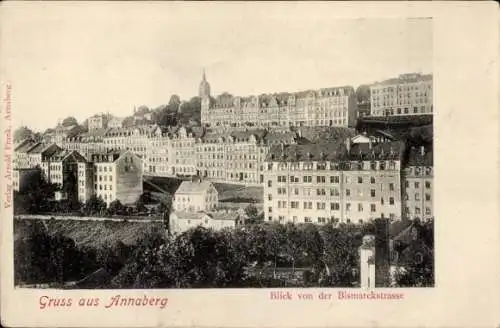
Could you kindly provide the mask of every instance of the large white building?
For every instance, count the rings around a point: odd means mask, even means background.
[[[143,178],[142,163],[141,159],[130,150],[126,151],[112,151],[102,154],[92,154],[93,172],[93,182],[95,194],[100,197],[109,205],[112,201],[117,200],[126,205],[135,203],[143,192]],[[80,180],[83,181],[88,181],[87,175]],[[82,167],[82,171],[88,169]]]
[[[433,114],[433,79],[432,75],[411,74],[403,74],[396,78],[390,79],[380,82],[374,83],[370,88],[371,116],[410,115]]]
[[[377,218],[385,217],[394,220],[401,220],[401,160],[405,145],[401,142],[387,142],[378,144],[374,142],[352,144],[350,138],[344,143],[337,143],[278,146],[273,147],[268,155],[264,164],[264,206],[265,220],[270,221],[301,223],[308,222],[320,224],[340,222],[349,223],[359,223]]]
[[[354,88],[350,86],[335,87],[291,93],[268,94],[256,96],[242,97],[224,93],[212,98],[210,86],[204,73],[199,89],[199,95],[202,99],[201,104],[201,121],[203,125],[214,126],[239,127],[243,126],[252,127],[277,127],[300,126],[331,126],[354,127],[357,115],[357,102]]]

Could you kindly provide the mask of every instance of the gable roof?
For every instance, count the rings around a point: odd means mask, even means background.
[[[206,192],[213,184],[210,181],[204,180],[200,181],[183,181],[175,193],[175,195],[186,194],[202,194]]]

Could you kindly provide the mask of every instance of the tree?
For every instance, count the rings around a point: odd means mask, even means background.
[[[181,103],[180,97],[177,95],[172,95],[167,106],[167,111],[177,113],[179,109],[179,106]]]
[[[85,215],[100,215],[106,210],[107,206],[105,201],[99,196],[98,198],[96,195],[92,195],[86,202],[83,211]]]
[[[320,228],[324,245],[323,262],[328,266],[329,274],[325,282],[327,285],[339,287],[350,287],[354,281],[353,272],[353,268],[359,267],[359,257],[358,248],[361,244],[361,234],[356,234],[357,227],[344,225],[334,228],[328,224]]]
[[[77,120],[73,117],[72,118],[71,116],[64,119],[61,124],[64,127],[68,127],[74,125],[78,125],[78,124]]]
[[[134,126],[134,117],[130,116],[128,117],[127,117],[123,120],[122,124],[123,128],[124,126],[125,128]]]
[[[14,193],[14,213],[28,213],[33,214],[46,212],[51,210],[50,200],[54,198],[55,193],[57,189],[57,184],[49,183],[45,180],[40,171],[38,173],[33,175],[28,178],[22,191]]]
[[[135,203],[135,210],[138,214],[139,213],[146,211],[147,209],[144,204],[143,200],[139,197],[139,198]]]
[[[113,201],[109,204],[109,205],[107,212],[112,215],[120,214],[123,212],[124,208],[123,204],[117,199]]]
[[[13,140],[14,138],[14,142],[19,142],[28,138],[32,138],[34,134],[32,130],[25,126],[22,126],[15,130]]]
[[[366,103],[370,102],[370,86],[368,85],[360,85],[356,90],[356,96],[358,103]]]
[[[263,216],[261,217],[260,218],[258,210],[256,206],[252,204],[249,204],[244,210],[247,217],[247,223],[253,224],[255,223],[262,222],[263,220]]]

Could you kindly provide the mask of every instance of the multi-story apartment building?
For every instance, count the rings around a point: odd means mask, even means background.
[[[42,156],[49,156],[53,154],[62,150],[62,149],[54,143],[50,144],[39,143],[32,148],[31,148],[27,154],[28,158],[28,168],[42,167]]]
[[[78,152],[82,155],[89,161],[91,154],[104,152],[108,148],[104,142],[104,137],[108,129],[104,128],[100,129],[96,129],[90,130],[85,133],[81,133],[74,136],[68,137],[63,145],[64,148],[68,150],[74,150]]]
[[[42,155],[42,174],[46,177],[48,182],[56,184],[60,186],[60,190],[56,192],[55,196],[56,200],[65,199],[78,199],[78,164],[86,162],[86,160],[82,155],[75,151],[61,150],[52,154]]]
[[[413,74],[403,74],[396,78],[390,79],[373,84],[370,88],[371,106],[371,116],[377,116],[406,115],[412,115],[433,114],[433,79],[432,75]]]
[[[38,143],[31,139],[26,139],[22,141],[14,148],[13,165],[14,168],[27,168],[31,166],[29,166],[28,153],[29,151],[38,145]]]
[[[108,122],[108,128],[121,128],[123,124],[124,118],[116,117],[114,117],[114,116],[110,118]]]
[[[84,161],[79,162],[77,167],[78,185],[78,201],[84,203],[90,199],[96,192],[94,184],[94,165],[92,162]]]
[[[401,219],[401,180],[400,176],[401,160],[404,147],[403,142],[389,142],[377,144],[373,142],[351,144],[350,138],[344,143],[313,144],[303,145],[281,145],[272,147],[264,164],[264,211],[266,220],[282,222],[309,222],[321,224],[339,222],[351,222],[356,223],[382,217],[390,218],[394,220]]]
[[[277,127],[300,126],[331,126],[354,127],[357,115],[356,111],[357,107],[356,95],[353,87],[348,86],[342,87],[327,88],[294,93],[269,94],[257,96],[241,97],[225,93],[212,98],[210,94],[210,86],[204,74],[199,89],[199,94],[202,99],[201,106],[201,121],[203,125],[214,126],[239,127],[243,126],[252,127]]]
[[[158,125],[154,124],[152,125],[145,125],[126,128],[111,128],[106,131],[103,137],[103,141],[105,146],[108,151],[115,150],[130,150],[144,161],[147,151],[148,140],[152,138],[161,137],[162,135],[162,130]]]
[[[172,147],[172,143],[168,133],[165,132],[160,135],[156,135],[146,141],[146,155],[144,159],[144,175],[161,176],[168,176],[172,175],[174,159],[174,151]]]
[[[173,133],[171,141],[173,161],[172,162],[172,175],[187,175],[191,176],[197,174],[196,165],[196,138],[192,132],[188,132],[185,127],[181,127],[174,133]]]
[[[271,145],[278,144],[291,144],[295,143],[295,134],[291,132],[276,133],[272,133],[262,129],[253,129],[255,130],[207,133],[203,138],[197,139],[196,147],[197,163],[197,174],[209,180],[221,182],[239,183],[247,185],[260,185],[263,180],[262,172],[263,168],[262,164],[268,152]]]
[[[433,212],[433,153],[431,149],[427,149],[424,145],[417,148],[410,148],[408,162],[404,170],[403,175],[404,186],[403,191],[404,208],[403,217],[410,219],[421,219],[426,220],[434,217]]]
[[[59,146],[63,147],[64,149],[64,144],[68,138],[77,135],[80,131],[78,125],[74,125],[68,126],[59,125],[54,129],[54,133],[53,133],[50,141],[51,143],[55,143]]]
[[[108,128],[108,123],[110,119],[110,115],[108,114],[97,114],[88,118],[88,130],[91,131],[97,130],[104,129]]]
[[[93,154],[91,157],[93,165],[93,189],[97,197],[101,197],[108,205],[114,200],[118,200],[123,204],[133,204],[143,192],[143,179],[142,162],[140,158],[131,151],[112,151],[102,154]],[[87,175],[80,180],[88,182]],[[87,169],[82,167],[82,171]],[[86,190],[88,186],[83,186]]]
[[[218,193],[214,186],[210,181],[198,179],[191,181],[183,181],[175,193],[173,201],[173,209],[177,211],[200,212],[198,211],[212,210],[216,209],[218,202]]]

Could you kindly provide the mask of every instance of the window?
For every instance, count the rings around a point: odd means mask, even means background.
[[[272,221],[272,216],[268,216],[268,221]]]
[[[371,212],[376,212],[376,205],[375,204],[371,204],[370,208]]]
[[[409,188],[409,181],[405,181],[405,188]]]
[[[431,199],[431,195],[427,193],[426,192],[425,197],[426,201],[430,201]]]
[[[414,188],[419,188],[419,182],[414,182]]]
[[[430,181],[426,181],[425,184],[426,189],[430,189],[431,187],[431,182]]]
[[[304,221],[307,223],[311,223],[312,221],[310,217],[304,217]]]
[[[362,212],[363,210],[363,204],[362,203],[358,203],[358,212]]]
[[[375,184],[375,178],[373,177],[370,178],[370,183],[373,184]]]
[[[420,214],[420,207],[415,207],[415,214],[418,215]]]
[[[272,199],[272,195],[270,194],[268,194],[268,200],[271,201]]]
[[[363,183],[363,179],[360,175],[358,178],[358,184],[362,184]]]
[[[270,180],[268,180],[268,187],[272,187],[272,181]]]
[[[426,215],[431,215],[431,209],[428,207],[426,207],[425,212]]]
[[[317,176],[317,183],[325,183],[326,179],[325,181],[325,176]]]
[[[339,176],[330,176],[330,183],[339,183]]]
[[[303,182],[306,183],[311,183],[312,181],[312,176],[304,176],[303,178]]]
[[[271,213],[272,213],[272,207],[268,207],[268,212]]]
[[[339,196],[340,194],[338,189],[336,188],[331,188],[330,191],[330,195],[333,196]]]
[[[389,183],[389,189],[390,191],[394,191],[394,183]]]
[[[294,193],[295,195],[299,195],[299,189],[298,188],[294,188]]]
[[[350,203],[346,203],[346,212],[349,212],[351,208],[351,204]]]
[[[394,197],[389,197],[389,203],[390,205],[394,205]]]
[[[415,200],[418,201],[420,200],[420,194],[419,193],[415,193]]]
[[[319,189],[317,189],[317,194],[318,196],[325,195],[325,189],[323,188]]]
[[[340,207],[339,203],[331,203],[331,210],[339,210],[340,208]]]
[[[312,209],[312,202],[304,202],[304,209]]]
[[[372,170],[376,170],[376,162],[372,161],[371,163],[370,161],[370,169]]]
[[[326,218],[324,217],[318,217],[318,223],[326,223]]]
[[[376,190],[375,189],[371,189],[371,197],[376,197]]]
[[[295,209],[299,208],[299,202],[297,201],[291,201],[290,204],[291,208]]]
[[[346,196],[350,196],[350,189],[346,189]]]
[[[320,210],[324,210],[325,208],[325,203],[317,202],[317,209]]]

